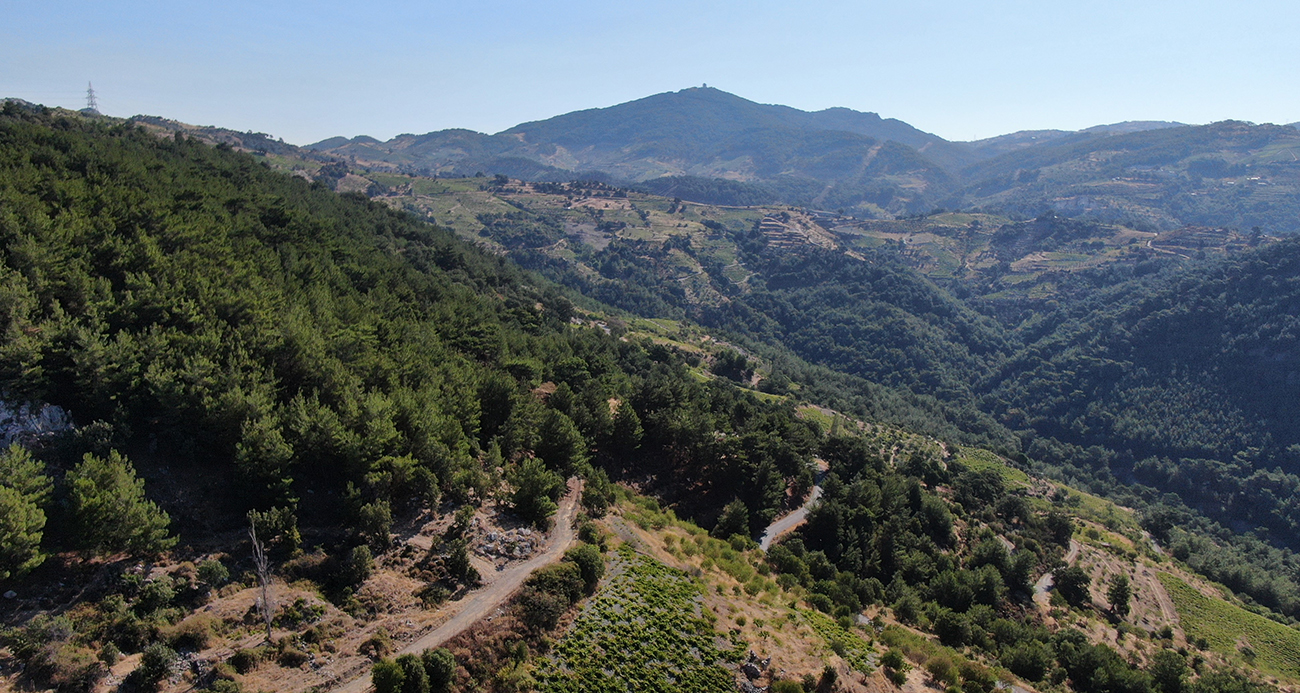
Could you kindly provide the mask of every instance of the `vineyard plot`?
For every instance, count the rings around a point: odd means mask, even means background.
[[[540,690],[549,693],[621,693],[639,691],[718,693],[735,689],[734,677],[724,662],[737,660],[743,651],[716,633],[703,605],[701,586],[691,577],[623,546],[610,560],[610,580],[583,609],[568,632],[556,645],[551,655],[542,661],[536,675]]]

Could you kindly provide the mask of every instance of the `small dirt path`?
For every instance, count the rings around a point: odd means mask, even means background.
[[[555,519],[553,534],[545,551],[524,562],[509,567],[498,573],[495,580],[484,588],[461,600],[454,608],[458,609],[448,621],[401,649],[397,654],[418,654],[426,649],[440,646],[486,616],[508,599],[523,583],[534,570],[557,561],[572,544],[575,538],[573,523],[579,504],[582,487],[581,480],[570,479],[569,492],[561,501]],[[336,689],[335,693],[364,693],[373,689],[369,672]]]
[[[1034,587],[1034,600],[1044,607],[1046,607],[1049,601],[1047,594],[1048,590],[1053,586],[1053,572],[1048,572],[1039,578]],[[1070,538],[1069,547],[1064,559],[1066,565],[1072,564],[1076,559],[1080,550],[1081,546],[1076,540]]]
[[[825,463],[821,460],[816,460],[818,466],[814,485],[807,501],[797,509],[774,521],[765,529],[760,538],[759,544],[761,550],[767,551],[776,538],[796,528],[806,521],[808,510],[822,495],[822,483],[826,474]]]

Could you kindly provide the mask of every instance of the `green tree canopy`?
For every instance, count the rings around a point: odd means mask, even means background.
[[[391,659],[382,659],[374,663],[371,670],[372,680],[376,693],[402,693],[406,677],[404,668]]]
[[[599,550],[591,544],[583,544],[566,552],[565,560],[573,563],[578,566],[584,585],[584,589],[587,594],[594,593],[599,581],[604,574],[604,560]]]
[[[1107,592],[1107,598],[1112,611],[1117,615],[1121,617],[1127,616],[1130,610],[1130,604],[1131,592],[1130,581],[1126,575],[1120,573],[1112,582]]]
[[[138,478],[129,460],[115,450],[103,458],[87,452],[82,461],[66,476],[72,520],[83,548],[101,554],[120,552],[139,554],[154,553],[168,549],[176,543],[176,538],[168,536],[169,516],[145,497],[143,480]]]
[[[451,652],[445,648],[432,648],[421,653],[421,660],[424,665],[429,681],[431,693],[449,693],[454,679],[457,664]]]
[[[1160,693],[1181,693],[1184,687],[1188,667],[1185,657],[1174,650],[1163,649],[1153,654],[1149,668],[1152,678],[1153,687]]]
[[[514,509],[521,517],[538,526],[544,525],[549,517],[557,511],[558,507],[556,503],[564,490],[564,480],[559,474],[548,469],[540,459],[530,458],[520,463],[510,476],[510,480],[515,489],[511,499]]]
[[[736,499],[726,505],[718,519],[717,523],[711,532],[714,537],[725,538],[735,535],[750,536],[750,525],[749,510],[742,501]]]
[[[1054,575],[1054,582],[1058,591],[1071,604],[1078,607],[1086,605],[1091,599],[1090,585],[1091,579],[1087,572],[1076,566],[1071,566],[1057,571]]]
[[[12,575],[20,575],[40,565],[45,557],[40,548],[46,523],[44,508],[50,497],[52,482],[44,473],[44,464],[33,458],[25,448],[15,444],[0,453],[0,580],[8,579]]]
[[[40,565],[45,559],[40,547],[46,522],[45,515],[41,507],[13,488],[0,485],[0,580],[8,579],[12,575],[20,575]]]

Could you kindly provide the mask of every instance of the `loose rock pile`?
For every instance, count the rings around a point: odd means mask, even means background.
[[[545,536],[527,527],[500,532],[489,532],[475,544],[474,551],[482,556],[490,558],[498,557],[508,559],[525,559],[530,557],[540,548]]]

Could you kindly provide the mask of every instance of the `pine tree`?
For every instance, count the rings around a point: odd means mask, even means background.
[[[558,508],[556,503],[564,488],[563,478],[546,468],[542,461],[535,458],[531,458],[523,461],[511,476],[510,481],[516,487],[511,500],[515,510],[520,516],[538,526],[545,524],[548,518],[556,512]]]
[[[1187,663],[1185,657],[1174,650],[1162,649],[1153,655],[1149,669],[1152,679],[1153,688],[1160,693],[1182,693],[1187,670]]]
[[[43,510],[15,489],[0,485],[0,581],[15,575],[20,575],[40,565],[45,558],[40,548],[46,520]]]
[[[374,663],[372,670],[372,681],[376,693],[401,693],[405,682],[405,672],[403,668],[392,660],[384,658]]]
[[[421,659],[424,665],[430,684],[431,693],[449,693],[455,676],[456,662],[450,651],[445,648],[427,649],[421,653]]]
[[[44,465],[33,458],[25,448],[15,444],[0,454],[0,580],[32,570],[43,562],[45,555],[40,549],[46,523],[44,508],[50,497],[52,480],[44,474]]]
[[[619,406],[614,418],[612,440],[614,451],[620,454],[631,454],[640,447],[644,433],[642,423],[631,403],[625,402]]]
[[[1127,616],[1130,611],[1130,607],[1131,589],[1128,577],[1122,573],[1115,578],[1107,592],[1107,597],[1111,607],[1112,612],[1121,617]]]
[[[66,477],[72,518],[82,547],[95,553],[104,554],[120,552],[143,554],[160,552],[176,544],[176,538],[168,536],[169,516],[145,497],[143,480],[139,479],[128,459],[113,449],[105,459],[89,453]]]
[[[1071,566],[1055,572],[1054,581],[1057,589],[1070,605],[1083,608],[1091,599],[1090,586],[1091,579],[1087,572],[1076,566]]]
[[[741,501],[736,499],[726,505],[715,526],[711,533],[715,537],[725,539],[737,534],[749,537],[750,531],[750,520],[748,507]]]

